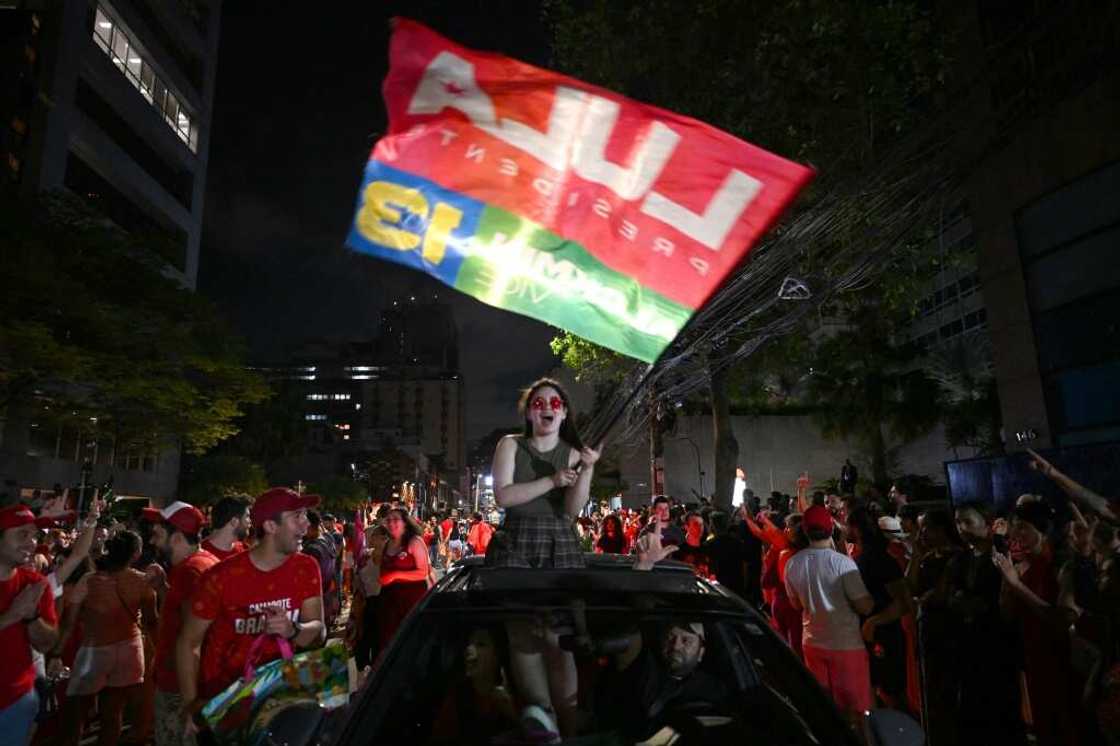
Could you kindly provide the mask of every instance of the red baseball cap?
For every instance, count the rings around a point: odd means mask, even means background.
[[[0,531],[6,530],[12,528],[16,528],[31,524],[36,524],[36,517],[29,507],[21,504],[16,504],[0,509]]]
[[[300,510],[318,505],[320,501],[319,495],[302,495],[295,491],[288,488],[274,487],[259,495],[254,502],[250,510],[250,517],[253,524],[258,527],[266,520],[276,520],[281,512]]]
[[[145,520],[155,523],[166,523],[186,534],[197,536],[206,522],[203,513],[190,504],[180,501],[175,501],[161,509],[148,507],[143,509],[142,515]]]
[[[832,515],[825,506],[815,505],[810,507],[804,512],[802,520],[802,527],[806,532],[813,531],[832,532],[834,525]]]

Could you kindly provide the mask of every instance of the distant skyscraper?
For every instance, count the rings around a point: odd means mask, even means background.
[[[304,401],[304,417],[309,427],[303,463],[293,465],[292,478],[310,481],[328,476],[350,475],[369,466],[371,486],[375,481],[372,463],[391,463],[393,474],[379,476],[381,482],[396,480],[399,490],[403,480],[422,479],[427,486],[441,478],[455,490],[466,461],[464,381],[458,367],[457,331],[450,307],[435,300],[406,297],[389,306],[383,314],[378,336],[372,340],[328,340],[309,343],[296,353],[288,365],[264,370],[266,374],[298,384]],[[400,460],[387,459],[386,451],[396,449],[412,458],[417,474],[399,472]],[[434,497],[437,489],[424,489],[424,495]],[[446,490],[441,488],[439,498],[446,499]]]

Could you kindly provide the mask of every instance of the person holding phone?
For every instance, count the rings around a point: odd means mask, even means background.
[[[1006,555],[1008,550],[1006,538],[992,532],[993,515],[989,505],[979,502],[966,502],[956,505],[954,513],[955,525],[967,549],[950,559],[945,576],[947,604],[953,638],[958,641],[958,653],[955,659],[956,669],[950,677],[956,704],[957,743],[964,746],[996,743],[1021,744],[1025,741],[1021,710],[1018,664],[1019,652],[1015,630],[1000,614],[1001,572],[993,561],[994,554]]]
[[[1077,707],[1071,662],[1069,628],[1074,619],[1071,611],[1058,605],[1059,585],[1053,550],[1047,538],[1054,517],[1049,504],[1033,500],[1016,506],[1010,525],[1010,541],[1020,549],[1021,557],[1014,558],[996,552],[991,558],[1003,575],[1001,602],[1004,614],[1016,622],[1023,641],[1023,667],[1036,741],[1040,746],[1075,743],[1077,729],[1073,715]]]

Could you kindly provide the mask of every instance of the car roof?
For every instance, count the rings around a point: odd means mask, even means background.
[[[691,566],[678,561],[662,561],[649,571],[635,571],[633,557],[618,555],[586,554],[584,568],[558,569],[537,569],[485,566],[483,557],[471,557],[458,562],[432,590],[428,606],[434,609],[499,603],[506,605],[520,601],[539,604],[544,596],[598,599],[601,604],[641,596],[655,596],[665,603],[695,610],[741,614],[750,607],[741,599],[717,584],[696,576]]]

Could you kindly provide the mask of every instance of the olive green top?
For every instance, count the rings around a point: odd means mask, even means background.
[[[547,452],[539,452],[524,435],[515,435],[514,439],[517,445],[513,478],[514,483],[524,483],[551,476],[561,469],[570,468],[571,447],[561,439],[555,448]],[[555,487],[546,493],[526,503],[508,508],[505,513],[511,518],[549,515],[560,517],[564,515],[564,499],[566,488]]]

